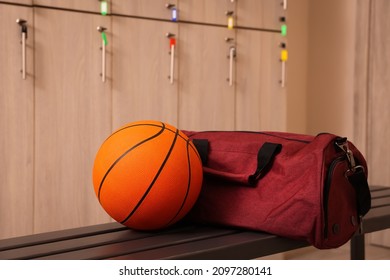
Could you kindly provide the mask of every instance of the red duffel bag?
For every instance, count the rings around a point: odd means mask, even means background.
[[[226,132],[222,131],[204,132],[183,131],[194,143],[202,157],[204,174],[204,180],[201,193],[198,200],[188,216],[191,221],[201,223],[225,225],[266,232],[290,238],[307,240],[311,244],[320,249],[339,247],[348,241],[358,229],[362,218],[371,208],[371,198],[367,178],[367,165],[363,156],[354,145],[345,138],[326,133],[315,136],[276,132]]]

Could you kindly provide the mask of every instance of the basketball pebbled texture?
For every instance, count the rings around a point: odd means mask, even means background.
[[[93,182],[95,193],[104,210],[115,220],[131,228],[141,230],[152,230],[164,228],[177,222],[187,214],[198,198],[202,184],[203,174],[200,157],[195,147],[188,137],[176,128],[168,124],[156,121],[140,121],[127,124],[113,133],[104,141],[96,155],[93,170]]]

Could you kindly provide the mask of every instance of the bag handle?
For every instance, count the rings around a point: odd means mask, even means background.
[[[257,167],[255,172],[251,175],[249,175],[248,180],[249,185],[253,186],[269,171],[271,167],[275,157],[282,149],[282,145],[277,143],[265,142],[261,147],[258,152],[257,157]],[[208,159],[209,147],[209,143],[207,139],[191,139],[196,148],[201,158],[202,164],[206,166]]]
[[[282,145],[277,143],[265,142],[259,150],[258,152],[257,159],[257,168],[254,174],[250,175],[248,178],[248,183],[253,186],[254,185],[269,171],[271,166],[272,166],[275,156],[281,151],[282,147]]]

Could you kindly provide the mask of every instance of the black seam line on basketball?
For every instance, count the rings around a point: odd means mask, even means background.
[[[172,132],[172,133],[176,133],[176,130],[173,130],[167,127],[166,126],[166,130]],[[184,137],[179,134],[178,136],[185,141],[187,141],[188,137]],[[179,131],[180,133],[180,130]]]
[[[117,133],[125,129],[126,129],[138,126],[148,126],[163,127],[157,124],[147,123],[140,123],[138,124],[134,124],[121,128],[118,130],[112,133],[105,141],[106,141],[111,137]],[[176,130],[173,130],[167,127],[165,127],[166,130],[172,132],[172,133],[176,133]],[[179,134],[179,137],[186,141],[187,141],[187,138],[185,138]],[[161,122],[162,123],[160,124],[165,126],[165,124]],[[194,147],[191,148],[195,149]]]
[[[186,138],[182,136],[179,133],[179,137],[185,141],[190,142],[190,146],[191,148],[195,153],[199,159],[200,160],[201,160],[198,150],[195,148],[193,143],[192,140],[187,137]],[[171,131],[169,132],[175,133],[175,131],[167,127],[166,126],[166,130]],[[184,132],[183,134],[185,135]]]
[[[148,194],[152,188],[157,179],[162,171],[167,162],[174,147],[179,133],[179,130],[177,129],[173,140],[170,148],[163,162],[154,178],[148,188],[143,195],[134,208],[130,213],[124,220],[119,223],[122,223],[123,224],[127,222],[140,206],[145,199]]]
[[[117,158],[107,171],[102,179],[102,180],[99,186],[98,195],[98,199],[100,203],[100,195],[103,184],[106,178],[110,172],[119,161],[124,157],[131,151],[148,141],[158,136],[164,131],[165,127],[165,126],[162,122],[162,126],[160,130],[154,135],[148,138],[143,140],[140,142],[136,144],[126,151],[118,158]]]
[[[188,181],[187,186],[186,193],[181,205],[178,210],[174,217],[165,225],[168,226],[175,220],[182,210],[188,197],[190,191],[191,185],[191,179],[192,181],[191,172],[191,166],[189,150],[190,143],[191,142],[187,141],[186,150],[187,150],[188,176]]]
[[[187,142],[191,145],[189,145],[195,153],[200,161],[201,161],[201,158],[197,149],[195,148],[193,143],[192,140],[188,139]]]
[[[187,138],[184,137],[179,134],[179,138],[180,137],[184,140],[188,142],[189,140],[191,143],[190,148],[191,146],[192,150],[194,150],[198,158],[201,159],[199,154],[197,150],[194,146],[192,140],[187,137]],[[167,127],[166,130],[170,131],[174,133],[176,132],[171,129]]]
[[[110,137],[123,130],[129,128],[139,126],[150,126],[161,127],[161,126],[157,124],[147,123],[138,123],[140,124],[135,124],[124,127],[116,131],[106,139],[106,140],[110,138]],[[172,128],[165,127],[165,130],[169,131],[173,133],[176,133],[176,130],[170,129]],[[200,160],[200,157],[195,147],[194,148],[192,143],[191,147],[197,154]],[[178,136],[184,140],[187,141],[190,139],[184,137],[179,134]],[[165,126],[165,124],[161,122],[162,123],[160,124]]]
[[[134,124],[127,126],[124,127],[119,129],[111,134],[105,141],[106,141],[114,135],[119,132],[126,129],[139,126],[151,126],[160,127],[160,128],[164,126],[165,128],[165,124],[163,123],[161,123],[162,126],[156,124],[146,123],[140,123],[138,124]]]

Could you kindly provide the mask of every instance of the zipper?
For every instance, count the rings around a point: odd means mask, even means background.
[[[275,135],[271,133],[261,132],[249,132],[241,131],[244,133],[252,133],[265,135],[277,138],[286,140],[299,142],[308,144],[309,143],[313,141],[311,141],[305,140],[292,138],[280,136],[281,135]]]
[[[347,159],[346,155],[343,155],[338,157],[332,161],[327,172],[326,182],[325,183],[323,196],[323,200],[324,220],[325,218],[324,225],[324,239],[328,238],[328,206],[329,194],[332,181],[333,173],[335,169],[335,168],[339,163],[344,161]]]

